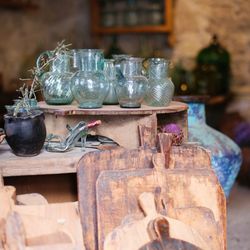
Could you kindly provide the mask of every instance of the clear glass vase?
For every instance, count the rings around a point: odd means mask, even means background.
[[[47,104],[56,105],[71,104],[72,100],[73,102],[73,97],[70,86],[72,74],[70,71],[70,55],[66,54],[61,54],[56,56],[56,58],[52,60],[49,71],[42,74],[41,78],[40,78],[42,86],[42,90],[45,101]]]
[[[116,91],[119,103],[121,107],[126,108],[140,108],[144,97],[148,89],[148,82],[147,78],[143,74],[143,67],[142,65],[143,59],[141,58],[130,57],[130,58],[125,59],[120,62],[120,68],[121,69],[117,68],[118,82],[116,86]]]
[[[105,78],[103,71],[104,62],[104,58],[103,51],[98,49],[82,49],[78,51],[78,55],[80,59],[80,70],[77,71],[72,78],[71,85],[71,89],[75,99],[79,103],[79,107],[82,108],[88,109],[101,108],[104,100],[107,94],[109,89],[109,85]]]
[[[104,62],[104,74],[105,78],[109,85],[109,90],[107,95],[105,99],[104,100],[104,104],[118,104],[118,100],[115,88],[116,88],[117,82],[116,71],[114,61],[115,63],[114,59],[105,59]]]
[[[151,58],[147,60],[148,62],[148,69],[147,73],[149,84],[149,88],[146,95],[144,99],[146,104],[150,106],[165,106],[169,105],[173,97],[174,93],[174,85],[170,78],[168,78],[168,69],[169,61],[165,59],[161,58]]]

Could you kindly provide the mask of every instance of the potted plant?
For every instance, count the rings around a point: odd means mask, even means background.
[[[7,112],[4,116],[4,128],[6,137],[5,138],[7,142],[15,154],[19,156],[33,156],[39,154],[44,144],[46,136],[46,129],[44,121],[44,114],[37,106],[35,96],[31,93],[34,93],[34,84],[30,88],[25,85],[20,88],[21,95],[20,99],[16,100],[14,105],[8,108]]]
[[[18,90],[21,94],[20,98],[14,101],[14,105],[10,106],[6,106],[7,112],[4,116],[4,123],[5,138],[14,153],[19,156],[34,156],[40,153],[45,141],[46,135],[46,129],[44,121],[44,114],[39,108],[37,104],[36,97],[36,92],[41,90],[40,78],[43,71],[52,61],[57,59],[57,55],[67,50],[68,45],[64,45],[64,40],[63,42],[58,43],[57,47],[51,52],[53,56],[46,61],[40,66],[35,67],[31,70],[31,77],[28,79],[19,79],[26,82],[25,84]],[[30,86],[26,83],[29,81],[32,81]]]

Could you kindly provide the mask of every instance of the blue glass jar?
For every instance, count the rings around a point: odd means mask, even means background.
[[[242,162],[242,158],[241,151],[237,144],[233,142],[230,138],[218,131],[212,128],[206,124],[205,117],[205,107],[204,103],[190,100],[186,103],[188,103],[188,140],[191,142],[198,142],[205,148],[211,151],[211,160],[212,166],[225,193],[226,197],[230,196],[229,195],[238,173]]]
[[[109,85],[106,80],[103,71],[104,62],[104,58],[103,51],[98,49],[82,49],[78,50],[78,54],[80,62],[80,70],[77,71],[72,78],[71,85],[71,89],[75,99],[79,104],[79,108],[92,109],[101,108],[104,100],[107,94],[109,89]]]

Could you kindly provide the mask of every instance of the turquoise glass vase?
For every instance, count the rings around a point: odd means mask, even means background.
[[[187,103],[189,108],[188,111],[188,138],[189,142],[197,142],[207,149],[211,152],[211,160],[212,166],[224,191],[226,197],[229,197],[230,192],[239,171],[242,162],[242,158],[241,151],[237,144],[233,142],[230,138],[218,131],[212,128],[206,124],[205,111],[205,107],[204,103],[196,101],[189,100]]]
[[[52,60],[49,71],[42,74],[40,78],[41,83],[42,87],[42,91],[45,101],[47,104],[56,105],[60,105],[69,104],[73,101],[73,97],[70,86],[71,82],[72,73],[70,71],[70,56],[67,54],[60,54],[56,56],[56,58]],[[45,52],[48,53],[49,55],[49,52]]]
[[[148,82],[147,78],[143,75],[144,73],[143,64],[142,66],[143,59],[141,58],[130,57],[125,59],[120,62],[119,66],[116,67],[118,78],[118,82],[116,86],[116,92],[120,106],[123,108],[140,108],[146,93],[148,89]]]
[[[115,90],[117,83],[116,71],[114,62],[116,61],[113,59],[105,59],[104,62],[104,68],[103,73],[104,71],[104,76],[109,86],[108,94],[106,96],[104,100],[104,104],[108,104],[113,105],[118,104],[118,100],[117,95]]]
[[[159,107],[164,106],[168,106],[172,100],[174,93],[174,85],[170,78],[168,78],[168,71],[169,61],[163,58],[151,58],[147,60],[148,62],[147,79],[148,77],[149,87],[147,93],[144,99],[145,103],[150,106],[154,106]]]
[[[79,67],[79,69],[72,78],[71,84],[71,88],[73,95],[75,99],[79,104],[79,108],[90,109],[101,108],[109,89],[109,85],[105,78],[103,71],[104,62],[104,58],[103,51],[98,49],[80,49],[76,54],[78,57],[78,63],[76,63],[76,68]]]

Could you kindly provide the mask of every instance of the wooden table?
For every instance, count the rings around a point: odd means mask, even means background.
[[[4,179],[5,185],[11,185],[15,186],[17,190],[17,194],[30,193],[36,192],[45,196],[49,202],[76,201],[77,200],[76,171],[76,166],[81,157],[88,152],[95,150],[96,149],[85,148],[84,151],[80,148],[75,148],[69,152],[61,153],[51,153],[44,150],[37,156],[29,157],[19,157],[13,154],[7,143],[2,143],[0,146],[0,172]]]
[[[0,172],[3,177],[17,176],[21,176],[44,175],[57,174],[76,173],[76,166],[81,157],[88,152],[95,150],[96,149],[86,148],[83,149],[79,148],[74,148],[70,151],[62,153],[55,153],[47,152],[44,148],[39,155],[31,157],[20,157],[13,154],[8,144],[4,143],[0,145]]]
[[[103,123],[95,129],[95,132],[100,135],[107,136],[126,148],[138,148],[139,146],[138,125],[144,125],[152,129],[152,137],[156,137],[157,129],[163,125],[169,123],[176,123],[180,125],[184,132],[184,138],[187,139],[187,111],[188,107],[187,104],[173,101],[169,106],[163,107],[153,107],[142,105],[141,108],[122,108],[118,105],[105,105],[99,109],[81,109],[76,106],[78,105],[61,105],[63,106],[48,105],[44,102],[39,102],[39,106],[45,112],[45,120],[47,131],[47,133],[51,133],[61,135],[67,134],[66,124],[73,126],[80,121],[83,120],[87,122],[100,119]]]
[[[117,105],[106,105],[99,109],[80,109],[75,105],[56,106],[48,105],[44,102],[40,102],[39,105],[45,114],[45,119],[47,134],[51,133],[63,136],[67,134],[66,124],[73,126],[81,120],[88,122],[100,119],[103,123],[95,129],[95,133],[106,136],[116,141],[122,146],[126,148],[138,148],[139,144],[139,140],[138,125],[144,125],[151,128],[152,133],[152,137],[156,137],[158,127],[168,123],[178,123],[183,129],[185,138],[187,138],[187,105],[179,102],[172,102],[168,107],[151,107],[143,105],[137,109],[127,109],[121,108]],[[77,200],[76,169],[76,165],[83,154],[84,154],[92,149],[88,149],[83,152],[80,148],[76,148],[71,151],[64,153],[50,153],[43,150],[38,156],[30,157],[18,157],[13,154],[7,144],[0,144],[0,172],[4,178],[5,185],[14,185],[17,189],[17,194],[37,192],[45,196],[49,202],[74,201]]]

